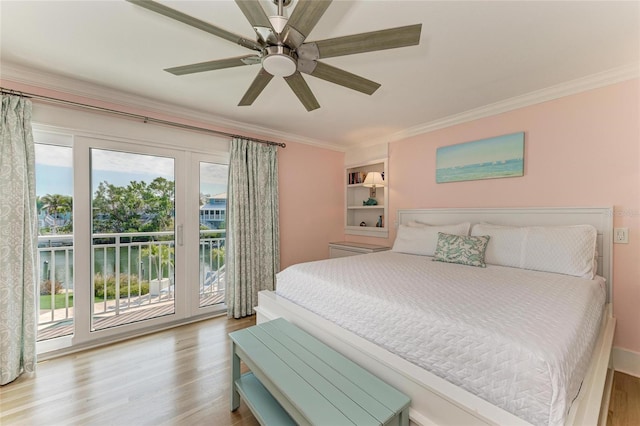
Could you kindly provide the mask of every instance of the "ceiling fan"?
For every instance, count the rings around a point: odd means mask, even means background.
[[[277,15],[268,17],[258,0],[234,0],[257,33],[257,40],[249,39],[195,18],[151,0],[126,0],[132,3],[232,42],[257,52],[253,54],[169,68],[164,70],[175,75],[181,75],[261,63],[262,68],[240,101],[239,106],[251,105],[274,76],[283,77],[308,112],[321,107],[300,73],[304,73],[366,94],[371,95],[379,88],[380,84],[319,61],[325,58],[410,46],[419,44],[422,24],[418,24],[310,42],[304,41],[330,5],[332,0],[299,0],[288,19],[284,14],[284,7],[289,6],[292,0],[272,0],[277,6]]]

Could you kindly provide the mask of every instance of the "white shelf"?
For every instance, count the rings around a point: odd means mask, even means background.
[[[367,227],[355,226],[346,226],[345,233],[350,235],[367,236],[371,237],[388,238],[388,228],[380,228],[368,226]]]
[[[345,234],[377,237],[388,238],[388,223],[387,225],[388,213],[387,209],[388,201],[388,181],[387,158],[364,163],[352,165],[345,168]],[[385,186],[376,188],[376,195],[377,205],[361,205],[370,197],[370,188],[366,187],[361,183],[349,184],[350,177],[358,176],[358,179],[363,179],[369,172],[379,172],[384,174],[385,180]],[[385,226],[381,228],[375,227],[381,215],[383,218],[383,223]],[[368,226],[358,226],[363,222]]]
[[[387,232],[388,231],[384,228],[375,227],[371,226],[347,226],[346,228],[349,230],[359,230],[357,231],[363,230],[381,233]]]

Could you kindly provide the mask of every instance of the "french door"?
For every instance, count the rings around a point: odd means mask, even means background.
[[[213,156],[186,151],[84,136],[70,136],[63,150],[70,180],[68,209],[49,206],[41,215],[41,222],[50,227],[42,229],[41,268],[41,292],[48,293],[41,297],[38,351],[44,352],[131,334],[195,317],[224,311],[226,226],[226,185],[228,169],[226,155]],[[36,177],[44,189],[53,171],[44,169]],[[50,204],[56,200],[55,193],[43,198]],[[46,153],[39,155],[43,163],[47,157]],[[39,139],[47,139],[43,132]],[[39,208],[44,206],[41,196]]]

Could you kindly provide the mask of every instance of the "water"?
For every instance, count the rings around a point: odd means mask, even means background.
[[[148,258],[139,256],[140,248],[133,246],[128,249],[125,247],[120,247],[120,273],[125,274],[137,275],[140,271],[144,280],[148,280],[149,270]],[[55,268],[55,280],[61,283],[63,287],[71,289],[73,284],[73,248],[54,247]],[[94,252],[95,257],[94,262],[93,274],[115,275],[116,251],[114,247],[110,247],[106,249],[106,268],[105,265],[105,249],[101,248],[96,248]],[[51,251],[46,250],[40,252],[40,279],[43,281],[49,279],[54,271],[53,265],[51,262]],[[65,267],[67,261],[65,251],[68,251],[69,275],[69,282],[67,283]],[[152,263],[151,267],[152,279],[155,279],[157,274],[156,268]],[[131,255],[131,264],[129,265],[128,255]]]
[[[55,280],[61,283],[64,288],[73,289],[73,246],[63,247],[40,248],[40,280],[44,281],[50,278],[54,270],[51,260],[51,250],[54,250],[55,266]],[[156,266],[152,264],[150,268],[148,258],[140,255],[140,247],[136,246],[120,247],[120,273],[138,276],[140,271],[143,280],[149,280],[149,268],[151,272],[151,279],[155,279],[157,275]],[[94,263],[93,274],[115,275],[116,251],[114,247],[106,247],[106,264],[105,260],[105,248],[96,247],[94,251]],[[202,267],[203,259],[210,259],[211,246],[207,245],[201,246],[199,258]],[[69,279],[67,284],[65,265],[67,261],[65,252],[68,252],[68,268]],[[213,247],[224,247],[224,242],[219,242]],[[166,277],[168,273],[165,265],[164,276]],[[131,259],[129,265],[129,256]]]
[[[442,168],[436,170],[436,182],[441,183],[485,179],[499,178],[521,176],[523,175],[523,159],[512,159],[504,162],[493,162],[473,164],[460,167]]]

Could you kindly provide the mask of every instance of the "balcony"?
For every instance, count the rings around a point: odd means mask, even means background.
[[[137,232],[113,234],[93,234],[91,248],[92,278],[90,283],[92,298],[91,308],[92,330],[99,330],[175,313],[174,250],[173,232]],[[40,266],[38,341],[74,334],[74,297],[73,254],[73,235],[48,235],[38,237],[38,262]],[[199,245],[199,278],[198,287],[200,307],[223,303],[225,286],[225,230],[201,230]]]

